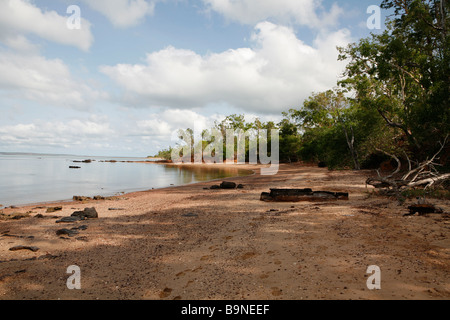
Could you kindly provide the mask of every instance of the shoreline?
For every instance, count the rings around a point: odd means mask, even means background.
[[[150,164],[170,166],[178,166],[188,168],[198,168],[201,166],[209,166],[214,169],[236,169],[237,173],[240,171],[247,171],[250,173],[247,175],[252,175],[256,174],[255,170],[249,169],[238,168],[237,166],[252,166],[247,164],[180,164],[160,162],[148,161],[126,161],[127,163]],[[5,207],[0,206],[0,210],[4,210],[9,211],[8,209],[13,210],[17,210],[23,208],[29,208],[39,206],[47,206],[52,205],[56,206],[66,204],[73,202],[73,199],[62,199],[56,200],[19,204]],[[144,192],[148,191],[165,189],[184,186],[200,183],[207,182],[219,181],[223,179],[228,179],[234,177],[228,177],[224,178],[220,178],[206,181],[200,181],[174,186],[156,187],[151,189],[143,188],[139,190],[127,191],[123,192],[118,192],[114,195],[106,195],[99,194],[94,196],[102,196],[110,198],[115,197],[120,197],[124,196],[138,192]],[[237,177],[242,176],[238,175]]]
[[[450,273],[450,206],[445,201],[435,200],[448,213],[406,217],[408,203],[401,207],[393,200],[371,194],[364,182],[370,171],[336,171],[299,164],[281,164],[277,176],[263,176],[257,173],[261,166],[245,166],[255,171],[254,175],[219,179],[244,184],[244,189],[222,190],[202,189],[218,183],[214,181],[130,193],[113,200],[62,203],[62,211],[47,213],[45,208],[33,210],[29,217],[17,220],[0,220],[0,300],[55,300],[59,299],[74,300],[285,300],[405,300],[409,299],[448,300],[450,296],[448,277]],[[263,202],[259,195],[274,187],[310,188],[314,190],[345,191],[350,193],[349,201],[329,201],[290,203]],[[99,218],[64,224],[54,222],[87,207],[96,207]],[[81,268],[82,290],[68,290],[66,268],[72,264]],[[369,290],[365,284],[369,276],[366,271],[371,264],[381,267],[381,290]],[[75,236],[57,235],[58,229],[79,227]],[[38,251],[9,251],[14,246],[36,246]]]

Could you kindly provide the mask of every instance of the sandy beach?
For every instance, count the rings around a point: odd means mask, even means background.
[[[370,171],[336,171],[299,164],[283,164],[276,176],[261,176],[259,166],[245,165],[239,168],[254,170],[255,175],[224,179],[245,185],[243,189],[223,190],[204,189],[218,182],[207,182],[178,187],[126,194],[108,200],[56,203],[4,209],[2,214],[29,213],[29,218],[0,220],[0,299],[91,300],[141,299],[158,300],[242,300],[419,299],[446,300],[450,298],[450,276],[449,203],[442,200],[429,200],[444,210],[443,214],[404,216],[412,199],[400,207],[394,199],[374,195],[365,183]],[[259,201],[261,193],[277,187],[304,188],[350,193],[349,201],[335,201],[280,203]],[[55,221],[91,206],[97,210],[99,218],[63,224]],[[69,290],[65,284],[69,276],[66,269],[73,264],[81,269],[81,290]],[[369,290],[366,283],[370,274],[365,272],[371,264],[381,268],[381,290]],[[83,226],[75,236],[57,235],[56,230]],[[9,249],[20,245],[36,247],[37,251]],[[63,206],[61,211],[47,213],[47,207]]]

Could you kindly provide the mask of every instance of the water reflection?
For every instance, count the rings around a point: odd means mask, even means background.
[[[82,158],[63,156],[54,156],[8,155],[0,154],[0,203],[5,206],[64,200],[69,200],[75,195],[92,197],[96,195],[109,196],[124,192],[131,192],[183,185],[235,176],[249,175],[251,172],[237,168],[214,168],[207,166],[182,166],[160,164],[138,163],[130,163],[121,158],[116,162],[103,162],[104,158],[92,158],[92,163],[85,163],[79,162]],[[72,169],[68,167],[76,165],[81,169]],[[128,160],[137,161],[142,159],[126,159]]]
[[[172,174],[176,174],[178,178],[179,183],[184,184],[189,184],[198,182],[207,181],[226,178],[228,177],[241,176],[252,174],[252,172],[245,170],[234,168],[213,168],[205,166],[203,167],[183,167],[167,165],[163,165],[166,172]]]

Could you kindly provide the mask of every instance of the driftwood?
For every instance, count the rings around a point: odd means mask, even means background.
[[[314,191],[311,189],[270,189],[271,193],[263,192],[260,199],[261,201],[272,202],[289,202],[312,201],[342,200],[349,200],[349,194],[340,192],[318,191]]]
[[[401,168],[402,167],[401,162],[397,156],[388,153],[382,150],[378,150],[393,158],[397,163],[397,167],[395,171],[389,175],[382,177],[379,170],[377,170],[378,177],[374,178],[368,178],[365,183],[379,189],[385,189],[386,193],[394,193],[399,201],[399,203],[403,201],[401,194],[401,191],[410,189],[416,187],[422,186],[426,189],[450,179],[450,173],[441,173],[435,168],[441,165],[434,162],[437,160],[439,155],[445,147],[448,139],[447,135],[438,152],[429,159],[420,163],[417,163],[415,168],[413,168],[412,162],[405,152],[405,156],[408,162],[408,168],[407,172],[400,176]]]

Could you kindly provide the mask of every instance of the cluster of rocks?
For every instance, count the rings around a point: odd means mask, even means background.
[[[56,221],[56,223],[71,223],[91,219],[98,219],[98,213],[95,208],[86,208],[82,211],[74,211],[70,217],[64,217]],[[66,235],[72,237],[79,235],[79,231],[88,229],[88,225],[82,225],[77,227],[69,228],[65,228],[57,230],[56,233],[58,236],[62,236]],[[81,238],[78,239],[82,240]]]
[[[113,197],[106,197],[98,195],[93,197],[79,196],[73,196],[73,201],[81,202],[85,201],[96,200],[96,201],[101,200],[112,200],[115,198]]]
[[[243,189],[244,187],[245,186],[241,184],[237,184],[233,182],[229,182],[225,181],[218,185],[214,185],[209,188],[204,188],[205,190],[209,189],[213,190],[222,189]]]

